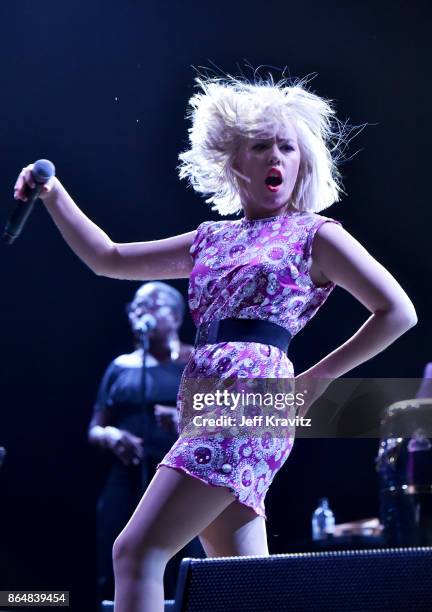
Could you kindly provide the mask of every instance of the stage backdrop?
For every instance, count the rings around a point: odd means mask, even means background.
[[[334,100],[340,117],[354,124],[369,124],[353,142],[346,155],[354,158],[341,166],[347,196],[322,214],[339,219],[398,279],[416,305],[420,323],[389,349],[351,374],[359,377],[420,376],[426,361],[431,359],[430,284],[430,96],[429,67],[431,14],[429,3],[393,1],[351,3],[327,2],[173,2],[106,1],[62,3],[17,0],[0,6],[2,28],[0,125],[2,158],[0,189],[0,222],[3,227],[13,207],[12,192],[17,173],[25,165],[44,156],[54,161],[60,179],[86,213],[116,241],[154,240],[194,229],[202,220],[218,218],[201,199],[177,179],[177,154],[187,146],[186,103],[194,91],[194,67],[251,76],[247,63],[278,76],[277,67],[296,78],[318,73],[309,85],[319,93]],[[132,349],[123,308],[139,284],[96,277],[66,246],[42,205],[38,205],[20,239],[12,246],[1,245],[1,386],[0,443],[9,451],[0,475],[0,589],[70,589],[74,609],[91,610],[94,594],[95,503],[104,468],[102,457],[87,447],[86,432],[98,383],[110,359]],[[304,441],[299,441],[267,498],[269,539],[272,552],[283,552],[295,541],[308,539],[311,514],[320,495],[328,494],[337,522],[378,515],[378,496],[374,462],[378,441]],[[293,343],[291,353],[297,372],[311,365],[354,333],[369,313],[343,290],[337,289],[326,306]],[[184,341],[193,340],[193,325],[188,318],[183,331]],[[186,295],[187,281],[176,281],[175,285]]]

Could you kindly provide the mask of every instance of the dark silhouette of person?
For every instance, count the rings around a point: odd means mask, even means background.
[[[108,450],[112,455],[107,476],[98,501],[97,519],[98,596],[100,601],[114,599],[114,581],[112,565],[112,548],[115,540],[130,518],[155,471],[157,465],[175,441],[177,420],[176,398],[181,376],[192,347],[180,342],[178,331],[182,323],[185,309],[183,297],[176,289],[162,282],[149,282],[139,288],[127,310],[135,345],[135,351],[120,356],[113,360],[106,370],[100,385],[89,429],[89,441],[94,445]],[[166,598],[174,598],[179,561],[185,556],[194,557],[205,555],[199,541],[195,539],[174,557],[167,569],[165,580]],[[143,371],[143,326],[147,336],[148,349]]]

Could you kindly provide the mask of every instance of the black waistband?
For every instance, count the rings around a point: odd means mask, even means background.
[[[269,321],[256,319],[227,318],[227,319],[216,320],[202,324],[198,327],[195,342],[195,347],[207,344],[214,344],[224,342],[253,342],[267,344],[275,346],[286,353],[292,336],[289,331],[279,325]]]

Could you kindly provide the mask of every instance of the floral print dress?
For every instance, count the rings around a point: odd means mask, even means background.
[[[194,264],[189,283],[189,307],[196,326],[216,319],[233,318],[260,319],[270,321],[287,329],[294,337],[314,315],[335,287],[332,282],[320,287],[315,286],[309,274],[313,237],[323,223],[338,221],[313,213],[294,212],[285,215],[255,220],[204,222],[199,226],[190,251]],[[178,408],[180,412],[179,438],[158,466],[164,465],[180,470],[210,485],[227,487],[239,501],[265,517],[264,497],[275,475],[289,456],[294,440],[294,428],[282,437],[275,436],[271,429],[258,437],[239,436],[235,427],[220,431],[215,435],[187,435],[187,428],[182,428],[186,397],[185,389],[189,380],[206,378],[223,380],[272,379],[292,379],[294,375],[293,365],[284,352],[273,345],[250,342],[224,342],[215,344],[205,344],[195,348],[184,371],[178,395]]]

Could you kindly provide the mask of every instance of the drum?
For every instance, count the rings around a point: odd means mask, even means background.
[[[381,522],[384,526],[384,537],[387,544],[397,546],[432,546],[432,399],[414,399],[397,402],[386,408],[381,424],[381,438],[376,465],[380,482],[380,508]]]

